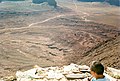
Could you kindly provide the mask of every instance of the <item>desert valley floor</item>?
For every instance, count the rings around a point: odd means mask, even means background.
[[[29,2],[19,2],[21,3],[10,2],[0,3],[0,77],[14,75],[16,71],[21,70],[26,70],[31,68],[35,65],[38,65],[42,67],[51,66],[60,66],[70,64],[70,63],[85,64],[89,65],[91,61],[96,60],[98,60],[102,62],[107,66],[113,67],[119,69],[120,69],[120,49],[120,22],[119,24],[120,18],[120,12],[119,7],[113,6],[107,5],[109,4],[96,3],[92,3],[74,2],[77,4],[73,4],[72,0],[67,0],[63,2],[63,0],[55,0],[58,2],[58,6],[56,9],[47,5],[47,4],[36,5]]]

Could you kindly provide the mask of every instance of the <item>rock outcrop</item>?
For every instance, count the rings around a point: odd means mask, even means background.
[[[89,2],[106,2],[112,5],[120,6],[120,1],[118,0],[79,0],[77,1]]]
[[[79,65],[71,63],[70,65],[62,66],[63,67],[58,66],[54,67],[49,67],[43,68],[36,65],[35,64],[34,68],[23,72],[22,71],[18,71],[16,72],[16,76],[12,76],[8,77],[5,79],[1,79],[0,81],[87,81],[88,76],[89,77],[93,77],[92,76],[90,73],[89,66],[83,65]],[[110,79],[110,81],[119,81],[120,79],[120,75],[119,77],[120,70],[118,70],[113,68],[107,67],[107,68],[104,74],[106,77]],[[112,76],[112,77],[110,76],[111,74]]]
[[[51,6],[57,7],[57,2],[54,0],[32,0],[32,2],[36,4],[40,4],[46,2]]]
[[[26,1],[24,0],[0,0],[0,2],[5,1]]]

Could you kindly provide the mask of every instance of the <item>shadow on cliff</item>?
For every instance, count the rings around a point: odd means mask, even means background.
[[[120,6],[120,0],[79,0],[77,1],[88,2],[106,2],[110,4],[111,5]]]
[[[54,0],[32,0],[32,2],[36,4],[40,4],[46,2],[51,6],[55,7],[56,9],[57,5],[57,2]]]

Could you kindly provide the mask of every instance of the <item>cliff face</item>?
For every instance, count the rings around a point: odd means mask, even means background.
[[[38,4],[45,2],[48,2],[49,5],[52,6],[56,7],[57,5],[56,1],[54,0],[32,0],[33,3]]]
[[[51,6],[57,7],[57,4],[55,0],[47,0],[48,4]]]
[[[47,1],[48,0],[32,0],[33,3],[39,4]]]
[[[79,0],[77,1],[88,2],[106,2],[112,5],[120,6],[120,1],[118,0]]]
[[[112,5],[120,6],[120,1],[118,0],[110,0],[106,1],[108,2]]]

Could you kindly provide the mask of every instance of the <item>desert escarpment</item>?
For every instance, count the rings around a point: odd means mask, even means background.
[[[30,69],[33,65],[38,65],[42,67],[51,66],[59,66],[68,64],[72,63],[83,64],[89,64],[92,60],[96,60],[97,59],[105,63],[105,65],[116,68],[120,68],[118,65],[120,64],[119,57],[119,39],[120,31],[119,27],[98,22],[94,22],[94,20],[89,20],[88,18],[92,16],[90,14],[89,17],[86,17],[86,13],[81,11],[82,12],[77,13],[73,10],[66,7],[57,7],[57,9],[45,4],[40,5],[32,4],[27,4],[27,2],[23,3],[1,3],[0,14],[0,61],[0,77],[8,76],[12,74],[13,75],[19,70],[23,70]],[[15,6],[20,5],[20,8],[19,8]],[[111,58],[111,60],[107,59]],[[5,5],[10,4],[7,6]],[[106,11],[105,14],[107,13]]]

